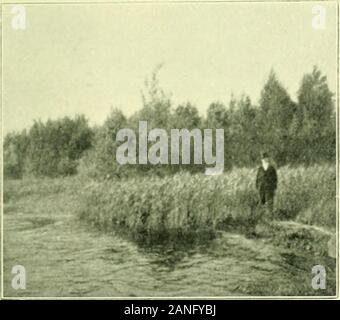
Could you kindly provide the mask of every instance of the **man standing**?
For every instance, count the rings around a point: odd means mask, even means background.
[[[275,191],[277,187],[277,173],[274,167],[270,163],[269,157],[267,153],[262,153],[262,166],[260,166],[257,172],[256,183],[256,187],[259,193],[260,201],[260,205],[266,205],[269,211],[269,214],[272,214],[273,210],[273,206]]]

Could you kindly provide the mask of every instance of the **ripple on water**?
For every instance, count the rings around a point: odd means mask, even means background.
[[[310,264],[320,261],[320,257],[314,257],[276,247],[262,239],[248,239],[241,235],[222,232],[213,240],[191,245],[177,244],[173,243],[160,246],[141,246],[114,233],[104,234],[75,222],[68,221],[58,224],[48,220],[40,220],[35,222],[40,229],[32,232],[15,229],[6,239],[11,247],[16,247],[16,252],[8,251],[6,257],[10,264],[19,256],[25,256],[23,263],[34,267],[30,272],[31,290],[28,294],[52,296],[64,295],[105,296],[156,296],[160,297],[173,296],[217,296],[240,295],[267,295],[280,294],[295,295],[299,293],[305,294],[309,291],[298,290],[300,285],[304,280],[310,287]],[[334,269],[334,259],[321,261]],[[30,243],[29,254],[24,255],[27,250],[26,243]],[[51,284],[57,278],[57,283]],[[47,229],[48,233],[41,233]]]

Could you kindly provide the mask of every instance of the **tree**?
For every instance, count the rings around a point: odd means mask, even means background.
[[[77,116],[73,119],[66,117],[56,120],[48,120],[45,124],[40,121],[35,121],[28,134],[28,144],[25,162],[25,172],[37,176],[44,176],[55,177],[61,175],[68,175],[76,173],[78,161],[86,150],[92,146],[93,133],[91,129],[88,125],[87,119],[83,116]]]
[[[144,87],[142,91],[142,98],[143,106],[141,110],[137,112],[128,119],[129,128],[134,129],[136,133],[137,143],[137,158],[139,155],[138,149],[139,147],[138,142],[140,137],[138,131],[139,121],[147,121],[148,131],[155,128],[165,129],[169,135],[172,123],[172,107],[171,94],[167,93],[161,88],[158,77],[160,71],[164,64],[159,64],[154,70],[149,78],[145,79]],[[171,165],[156,165],[144,164],[142,165],[134,166],[138,173],[154,173],[158,175],[161,175],[172,170]],[[147,141],[148,149],[153,143]]]
[[[159,64],[152,73],[151,77],[146,79],[144,85],[144,90],[142,90],[142,96],[143,108],[132,117],[131,120],[134,121],[134,126],[138,128],[138,121],[143,120],[148,121],[149,128],[158,128],[169,129],[171,121],[171,94],[165,92],[160,86],[158,76],[163,64]]]
[[[253,166],[258,159],[259,153],[259,137],[257,123],[258,111],[251,103],[249,96],[243,95],[239,101],[235,101],[235,105],[231,123],[231,132],[232,152],[231,150],[233,161],[239,166]]]
[[[289,131],[292,121],[297,110],[296,105],[291,99],[287,91],[278,80],[274,71],[272,70],[269,75],[268,79],[262,90],[260,100],[260,110],[259,123],[261,144],[261,148],[269,151],[280,165],[287,163],[290,159],[290,152],[288,147],[290,143]]]
[[[215,102],[209,105],[207,112],[206,127],[213,129],[224,129],[224,157],[225,169],[230,169],[233,165],[237,165],[233,158],[232,151],[233,146],[232,145],[231,130],[232,118],[234,109],[233,107],[234,99],[232,98],[230,102],[229,110],[223,103]]]
[[[116,151],[117,147],[116,136],[119,130],[127,127],[127,120],[122,111],[116,109],[112,109],[110,114],[107,118],[102,126],[96,130],[96,133],[94,141],[94,148],[89,152],[84,160],[87,162],[86,166],[91,167],[96,172],[92,172],[93,175],[102,177],[115,176],[120,176],[123,172],[123,168],[116,161]]]
[[[230,124],[230,116],[226,107],[223,103],[218,102],[214,102],[209,105],[207,112],[207,117],[206,121],[207,127],[212,128],[225,128],[229,126]]]
[[[299,115],[296,121],[300,129],[298,133],[301,144],[300,149],[302,154],[300,159],[308,163],[317,161],[321,159],[335,160],[336,138],[335,108],[334,105],[333,94],[329,89],[326,76],[322,75],[318,67],[314,66],[312,72],[304,75],[298,93],[298,103]]]
[[[184,105],[179,105],[174,111],[171,122],[172,124],[172,128],[180,128],[178,129],[184,128],[191,129],[196,128],[200,128],[202,124],[202,122],[198,112],[197,108],[194,106],[189,102]]]
[[[5,177],[18,179],[23,177],[24,171],[24,167],[26,156],[27,149],[28,147],[29,141],[26,130],[24,130],[20,133],[10,133],[6,135],[4,139],[3,150],[4,167],[3,168]]]

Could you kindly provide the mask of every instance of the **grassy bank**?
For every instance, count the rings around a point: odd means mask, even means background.
[[[214,238],[218,230],[224,230],[245,233],[254,214],[261,216],[263,212],[257,206],[257,195],[254,184],[256,169],[236,169],[219,176],[192,175],[185,173],[163,178],[151,177],[98,182],[78,177],[55,179],[38,179],[6,180],[4,184],[4,202],[9,203],[8,210],[20,199],[27,197],[39,204],[40,198],[55,195],[72,195],[74,211],[79,213],[80,217],[103,230],[116,230],[127,233],[135,239],[144,242],[159,242],[173,238],[181,242]],[[322,165],[306,168],[282,168],[278,169],[279,185],[275,201],[274,220],[292,221],[322,228],[332,233],[335,233],[336,211],[335,167]],[[286,227],[274,226],[264,232],[266,236],[275,233],[283,239],[305,238],[306,231],[313,239],[315,232],[312,230],[299,230],[287,236]],[[277,229],[284,230],[280,233]]]
[[[15,204],[19,200],[26,197],[30,197],[38,199],[44,197],[59,194],[62,196],[66,193],[69,195],[80,195],[80,192],[86,182],[85,180],[76,176],[71,177],[57,178],[32,178],[16,179],[14,180],[10,179],[6,179],[4,182],[3,199],[4,203],[8,203]]]
[[[218,176],[191,175],[183,173],[163,178],[151,177],[93,183],[82,190],[80,216],[103,230],[108,230],[116,228],[127,230],[131,235],[146,235],[153,238],[182,237],[190,237],[194,234],[213,236],[217,230],[249,224],[250,217],[257,213],[257,195],[254,184],[256,169],[236,169],[228,173]],[[274,218],[284,220],[293,220],[304,223],[323,227],[331,231],[335,231],[336,212],[335,189],[336,175],[335,168],[330,166],[320,166],[292,168],[285,167],[278,170],[279,182],[275,204]]]

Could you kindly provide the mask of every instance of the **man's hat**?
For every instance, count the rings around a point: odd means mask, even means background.
[[[264,159],[269,158],[269,156],[267,152],[262,152],[261,158]]]

